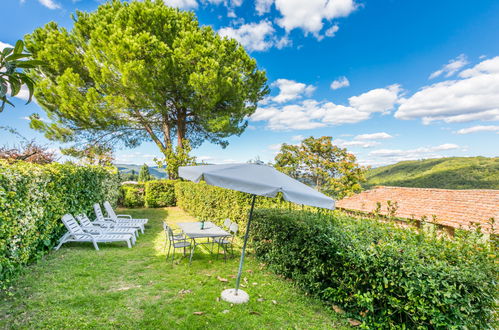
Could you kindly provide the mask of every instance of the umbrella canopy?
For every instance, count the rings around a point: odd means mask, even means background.
[[[333,199],[294,179],[278,171],[274,168],[266,165],[260,164],[244,163],[240,164],[212,165],[189,166],[179,167],[179,176],[190,181],[198,182],[203,179],[208,184],[251,194],[269,197],[274,197],[280,192],[285,200],[296,203],[323,208],[334,209],[335,203]]]

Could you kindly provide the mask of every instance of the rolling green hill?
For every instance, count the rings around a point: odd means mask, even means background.
[[[115,165],[118,169],[120,173],[126,174],[131,173],[133,169],[136,173],[134,174],[139,174],[141,166],[143,165],[127,164],[115,164]],[[159,179],[166,178],[166,174],[164,169],[161,169],[156,166],[149,166],[149,171],[152,176]]]
[[[377,185],[409,187],[453,189],[499,189],[499,157],[492,158],[482,157],[448,157],[450,158],[429,159],[413,161],[404,161],[392,165],[380,167],[369,170],[366,176],[367,181],[363,186],[367,189]]]

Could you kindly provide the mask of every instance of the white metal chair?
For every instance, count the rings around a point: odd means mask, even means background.
[[[224,221],[223,225],[225,229],[229,229],[232,222],[229,218],[226,218]]]
[[[172,228],[172,236],[170,237],[168,231],[171,227],[164,221],[163,222],[163,227],[165,234],[165,242],[164,249],[166,252],[166,247],[170,238],[173,239],[174,241],[177,240],[185,240],[187,239],[183,233],[180,233],[176,234]]]
[[[92,242],[96,250],[100,250],[97,243],[120,242],[126,242],[128,247],[131,248],[132,246],[131,240],[133,235],[131,234],[91,234],[84,231],[71,214],[67,214],[62,217],[62,221],[68,231],[60,240],[58,245],[54,248],[57,250],[66,242]]]
[[[138,229],[133,227],[112,227],[114,228],[100,226],[96,224],[93,224],[85,214],[80,214],[76,216],[76,218],[80,224],[81,227],[85,232],[101,234],[132,234],[132,244],[136,244],[136,238],[138,235]]]
[[[117,215],[111,205],[108,201],[104,201],[103,205],[109,217],[113,219],[120,220],[124,220],[136,223],[140,223],[144,225],[148,223],[148,219],[136,219],[131,217],[133,216],[129,215],[121,214]]]
[[[100,224],[111,223],[116,227],[132,227],[140,229],[141,232],[144,233],[144,224],[135,222],[128,221],[127,219],[120,219],[116,218],[104,217],[102,210],[99,204],[95,202],[94,207],[94,209],[96,217],[96,221],[92,222],[95,224]]]
[[[238,227],[239,227],[237,223],[234,222],[230,224],[229,229],[229,233],[232,235],[229,237],[220,237],[214,238],[214,242],[218,244],[217,255],[217,259],[220,251],[220,247],[222,247],[224,251],[224,256],[225,260],[227,258],[228,248],[230,247],[232,257],[233,255],[234,257],[233,244],[234,238],[238,231]]]
[[[183,253],[185,257],[186,253],[186,249],[188,246],[192,250],[191,243],[187,241],[187,238],[175,238],[175,236],[172,230],[169,226],[165,226],[167,227],[164,227],[167,234],[167,241],[169,242],[169,246],[166,258],[167,259],[169,258],[170,250],[173,249],[172,252],[172,262],[174,261],[175,249],[182,248],[183,248]],[[191,257],[192,255],[192,251],[191,252]]]

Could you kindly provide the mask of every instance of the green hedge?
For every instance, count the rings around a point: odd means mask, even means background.
[[[140,183],[141,184],[127,184],[121,185],[119,191],[119,195],[118,204],[123,207],[132,208],[144,207],[145,203],[145,185]]]
[[[254,224],[252,228],[253,246],[257,255],[276,272],[294,280],[300,287],[326,301],[340,305],[350,316],[363,321],[366,326],[380,328],[492,328],[494,301],[497,297],[497,282],[498,268],[496,264],[494,247],[469,237],[452,240],[407,229],[402,229],[370,219],[355,219],[337,214],[326,216],[305,212],[273,209],[256,210]]]
[[[175,189],[175,180],[153,180],[145,183],[145,206],[149,208],[165,207],[172,206],[176,206]]]
[[[244,233],[251,201],[251,195],[244,193],[208,185],[204,183],[196,183],[185,181],[178,181],[175,186],[175,190],[177,205],[190,214],[200,219],[208,220],[222,225],[224,219],[228,218],[239,224],[240,234]],[[273,198],[258,197],[256,203],[256,207],[263,207],[272,208],[276,207],[283,208],[290,208],[299,207],[294,204],[284,201],[281,197]]]
[[[93,203],[108,200],[115,205],[118,194],[118,178],[116,169],[90,166],[91,167],[55,163],[47,165],[40,165],[22,162],[10,164],[0,160],[0,289],[5,288],[9,279],[24,265],[39,257],[55,245],[65,229],[60,219],[63,214],[85,212],[89,215],[93,214]]]

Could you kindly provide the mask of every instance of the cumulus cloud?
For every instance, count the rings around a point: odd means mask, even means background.
[[[358,141],[352,140],[354,141],[349,141],[341,139],[337,139],[333,141],[333,143],[340,147],[344,148],[347,147],[354,147],[371,148],[380,144],[380,142],[374,141]]]
[[[60,4],[59,4],[52,0],[38,0],[40,4],[41,4],[46,7],[52,10],[61,8]]]
[[[363,134],[355,136],[354,140],[372,140],[389,139],[393,137],[393,136],[387,133],[383,132],[378,132],[380,133]]]
[[[393,109],[398,98],[399,94],[401,90],[400,85],[396,84],[383,88],[379,88],[371,90],[358,96],[354,96],[349,98],[349,102],[351,106],[361,111],[366,112],[380,112],[384,113],[389,111]]]
[[[484,61],[467,70],[462,71],[459,75],[460,79],[448,80],[424,87],[410,97],[399,100],[401,104],[394,116],[399,119],[420,119],[426,124],[439,120],[449,123],[460,122],[467,122],[475,120],[490,121],[494,121],[499,120],[499,55],[497,57]]]
[[[339,26],[340,25],[336,24],[326,30],[325,32],[325,36],[330,37],[334,37],[337,31],[339,31]]]
[[[181,9],[187,10],[192,9],[196,9],[198,6],[198,4],[196,0],[164,0],[164,3],[169,6],[174,7]]]
[[[258,23],[252,23],[244,24],[236,28],[230,27],[221,28],[218,32],[220,35],[235,39],[243,45],[248,51],[265,51],[274,46],[281,48],[290,44],[290,40],[286,37],[279,39],[274,36],[275,30],[273,27],[271,22],[265,20]]]
[[[460,148],[458,145],[450,143],[447,143],[439,145],[430,147],[423,147],[412,149],[405,150],[397,149],[380,149],[372,151],[368,154],[375,159],[371,159],[371,163],[386,163],[397,162],[407,160],[411,160],[427,158],[439,158],[444,156],[438,152],[442,152],[459,149]]]
[[[461,54],[456,58],[450,61],[440,69],[432,73],[429,77],[429,79],[433,79],[442,75],[444,73],[446,78],[451,76],[458,71],[463,67],[469,63],[465,55]]]
[[[296,135],[291,138],[292,141],[301,142],[304,138],[304,136],[302,135]]]
[[[0,41],[0,51],[1,51],[5,48],[13,48],[15,47],[7,43],[4,43]]]
[[[350,86],[350,83],[347,77],[343,76],[335,80],[331,83],[330,88],[334,90],[341,88]]]
[[[313,92],[317,89],[312,85],[308,85],[291,80],[285,79],[278,79],[271,85],[279,89],[279,94],[271,99],[278,103],[282,103],[286,102],[300,98],[304,96],[311,96]]]
[[[341,17],[346,17],[356,9],[357,5],[353,0],[309,0],[305,1],[301,0],[275,0],[275,6],[282,16],[276,22],[288,32],[294,29],[299,28],[303,29],[307,35],[308,32],[318,36],[323,27],[324,20],[330,20]]]
[[[270,12],[272,4],[273,4],[274,0],[256,0],[255,5],[255,10],[256,10],[258,15],[262,15],[266,13]]]
[[[499,126],[495,125],[476,125],[478,126],[474,126],[466,128],[461,129],[456,132],[458,134],[467,134],[479,132],[495,132],[499,133]]]
[[[277,105],[271,105],[267,107],[259,107],[255,113],[251,116],[251,120],[256,121],[267,121],[267,127],[272,130],[294,130],[311,129],[333,125],[337,125],[351,123],[355,123],[369,119],[372,113],[376,112],[385,113],[394,107],[400,89],[397,84],[386,88],[381,88],[372,90],[358,96],[350,97],[348,106],[336,104],[329,101],[318,101],[311,99],[307,99],[298,103],[281,106]],[[282,98],[273,99],[274,102],[278,102],[282,99],[285,102],[301,97],[301,93],[290,93],[290,97],[284,94]],[[301,91],[306,90],[302,85]],[[299,95],[296,97],[290,98],[294,95]]]

